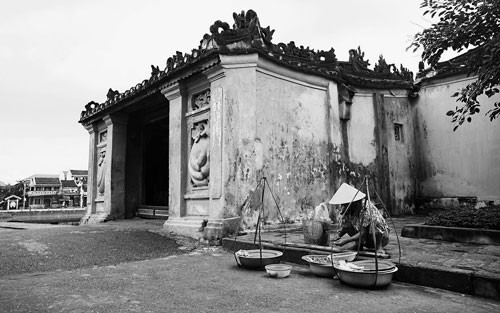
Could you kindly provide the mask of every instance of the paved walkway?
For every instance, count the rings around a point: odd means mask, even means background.
[[[422,286],[394,282],[386,288],[374,290],[354,288],[332,279],[313,276],[307,267],[294,264],[290,277],[283,279],[272,279],[262,271],[238,269],[232,253],[219,247],[211,247],[194,240],[165,232],[162,221],[133,219],[90,226],[64,226],[25,224],[0,224],[0,255],[2,268],[17,269],[0,273],[0,312],[226,312],[280,312],[295,313],[331,311],[340,312],[475,312],[479,313],[499,312],[500,302]]]
[[[399,246],[394,228],[399,235],[404,225],[424,222],[423,218],[414,216],[403,218],[394,218],[389,245],[385,249],[391,260],[398,264],[398,271],[394,276],[395,280],[495,299],[500,299],[500,246],[467,244],[425,239],[419,239],[399,237]],[[107,223],[90,227],[61,226],[21,223],[0,223],[0,233],[5,240],[16,235],[13,231],[6,234],[8,230],[32,229],[32,239],[45,238],[42,240],[55,240],[61,227],[71,228],[71,232],[63,237],[60,241],[67,242],[71,250],[71,243],[83,240],[88,236],[97,236],[111,230],[126,230],[130,239],[138,238],[138,231],[148,231],[141,233],[143,237],[150,237],[151,232],[164,233],[162,220],[150,220],[135,219]],[[331,247],[316,247],[304,244],[302,228],[298,227],[290,227],[286,233],[286,247],[283,261],[299,264],[305,264],[301,257],[307,254],[326,253]],[[236,241],[232,238],[223,239],[223,248],[234,251],[253,248],[254,232],[250,232],[246,235],[237,237]],[[116,251],[116,244],[102,239],[100,244],[91,249],[89,245],[82,245],[85,249],[89,248],[88,256],[96,255],[95,251],[101,249],[111,262],[122,253],[127,254],[126,249]],[[261,232],[263,245],[283,250],[285,241],[285,232],[281,230]],[[41,255],[45,259],[51,249],[63,250],[64,245],[60,244],[41,243],[40,247],[29,241],[23,240],[24,245],[38,251],[41,247],[45,249]],[[58,262],[35,261],[20,256],[18,260],[29,262],[34,270],[45,271],[47,264],[64,264],[63,268],[70,268],[71,262]],[[144,259],[156,255],[159,248],[151,249],[138,245],[142,249],[131,256],[123,256],[124,261],[137,259],[139,251],[144,254]],[[192,249],[194,244],[202,246],[199,242],[193,242],[178,236],[175,241],[188,249]],[[82,262],[93,262],[90,257],[80,259],[76,266],[80,266]],[[44,228],[54,228],[50,235],[44,232]],[[17,262],[12,264],[19,268],[21,262]],[[399,261],[399,247],[401,248],[401,258]],[[115,245],[110,249],[107,245]],[[156,239],[155,244],[161,244]],[[0,258],[8,256],[2,254]]]
[[[393,219],[394,226],[389,220],[391,227],[390,243],[385,249],[391,260],[398,265],[398,272],[394,274],[394,279],[404,282],[439,288],[496,299],[500,299],[500,246],[448,242],[444,241],[425,239],[404,238],[399,236],[399,246],[396,234],[400,235],[402,227],[408,224],[423,223],[424,217],[413,216]],[[290,227],[286,235],[286,246],[284,260],[300,264],[305,264],[300,257],[306,254],[326,253],[330,248],[305,245],[302,227]],[[276,248],[282,250],[285,246],[285,232],[281,230],[261,232],[261,237],[264,246]],[[238,236],[236,241],[232,239],[224,239],[223,246],[228,249],[234,251],[254,248],[253,242],[255,234],[253,232],[243,236]],[[331,238],[336,231],[334,227],[331,231]],[[339,247],[333,247],[335,252],[339,251]],[[399,260],[399,247],[401,248],[401,257]],[[318,249],[327,249],[324,252]]]

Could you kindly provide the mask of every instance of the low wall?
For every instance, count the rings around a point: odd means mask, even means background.
[[[79,222],[86,212],[86,208],[68,208],[64,209],[50,209],[18,210],[14,210],[0,211],[0,221],[7,222],[11,221],[14,222],[43,223],[66,223]]]
[[[414,225],[405,225],[402,230],[401,236],[411,238],[420,238],[458,242],[481,244],[497,245],[500,246],[500,231],[496,230],[491,230],[471,228],[449,227],[424,225],[422,224],[416,224]]]

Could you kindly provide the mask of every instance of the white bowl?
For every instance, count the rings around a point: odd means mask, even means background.
[[[290,274],[292,266],[284,264],[270,264],[265,266],[266,271],[270,277],[279,278],[281,278],[288,277]]]

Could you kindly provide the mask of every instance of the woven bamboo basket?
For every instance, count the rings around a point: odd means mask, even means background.
[[[304,242],[308,244],[327,246],[329,245],[329,224],[330,223],[316,220],[303,220],[302,223],[303,224]]]

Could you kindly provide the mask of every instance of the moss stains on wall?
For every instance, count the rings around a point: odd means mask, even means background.
[[[294,139],[291,143],[281,139],[278,145],[268,147],[267,153],[264,154],[262,168],[254,172],[256,154],[255,145],[248,142],[237,151],[237,155],[232,164],[235,175],[231,176],[230,181],[227,185],[228,189],[233,185],[241,186],[241,188],[232,188],[232,192],[226,192],[226,201],[227,207],[224,214],[228,217],[243,214],[244,225],[249,228],[256,226],[262,189],[255,189],[261,178],[265,176],[268,181],[272,196],[267,187],[264,196],[264,211],[263,220],[267,223],[276,223],[282,220],[274,201],[276,199],[284,219],[288,222],[294,221],[299,222],[308,212],[321,203],[329,201],[336,189],[340,186],[340,182],[347,182],[364,190],[366,185],[361,184],[365,176],[370,176],[370,189],[376,188],[377,180],[374,174],[376,167],[374,163],[366,165],[345,162],[336,154],[328,153],[328,147],[326,143],[317,144],[307,143]],[[245,201],[250,201],[251,205],[245,205]],[[335,156],[330,160],[328,155]]]

